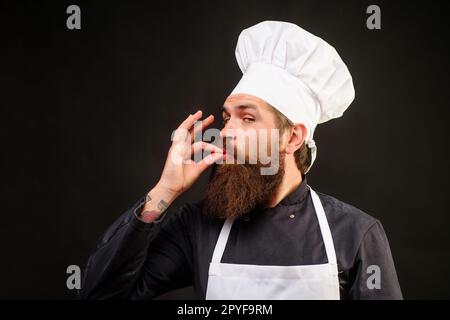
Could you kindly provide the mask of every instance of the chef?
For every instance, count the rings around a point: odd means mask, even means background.
[[[98,242],[91,255],[84,273],[81,295],[87,299],[121,298],[126,299],[150,299],[172,290],[192,285],[197,298],[204,299],[403,299],[388,241],[380,222],[357,208],[333,197],[319,192],[307,183],[307,175],[318,154],[313,137],[316,125],[341,116],[355,98],[351,74],[335,49],[325,41],[294,24],[276,21],[264,21],[242,31],[236,47],[236,59],[244,75],[224,102],[222,113],[223,127],[221,134],[224,142],[230,143],[239,155],[247,159],[252,150],[235,145],[239,132],[279,130],[277,145],[267,147],[278,156],[279,164],[275,174],[262,174],[262,162],[237,164],[225,149],[211,143],[195,141],[195,123],[201,123],[203,130],[215,121],[213,116],[203,117],[202,111],[189,115],[177,129],[160,179],[149,191],[113,223]],[[176,209],[171,206],[173,201],[192,186],[201,174],[211,165],[213,170],[204,198]],[[209,151],[201,161],[173,161],[175,154],[183,157],[187,148],[194,152]]]

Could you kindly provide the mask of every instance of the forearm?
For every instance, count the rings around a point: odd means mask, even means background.
[[[139,218],[143,221],[147,223],[153,222],[159,219],[164,213],[171,204],[178,196],[179,194],[168,189],[161,185],[161,183],[159,183],[147,193],[145,203],[140,213],[139,214]]]

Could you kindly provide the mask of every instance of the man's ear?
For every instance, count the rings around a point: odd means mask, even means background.
[[[297,124],[290,128],[290,135],[288,138],[288,142],[286,146],[286,154],[293,154],[300,148],[304,141],[306,137],[307,130],[304,124]]]

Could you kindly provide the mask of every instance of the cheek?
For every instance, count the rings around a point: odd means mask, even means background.
[[[246,155],[258,156],[258,158],[272,155],[273,151],[276,155],[283,148],[282,141],[280,141],[279,132],[276,130],[272,132],[272,131],[264,128],[263,130],[257,130],[256,132],[254,141],[249,141],[249,139],[246,140],[245,151]]]
[[[264,137],[262,137],[261,146],[266,148],[267,152],[266,154],[271,154],[272,151],[276,153],[285,149],[286,145],[285,141],[284,136],[279,136],[282,134],[281,133],[278,128],[270,128],[272,129],[267,129],[265,133],[264,132]]]

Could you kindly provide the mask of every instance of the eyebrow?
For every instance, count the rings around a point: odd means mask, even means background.
[[[235,107],[241,111],[243,110],[250,109],[257,111],[257,107],[253,105],[249,104],[244,104],[246,105],[239,105]],[[222,108],[222,112],[229,113],[227,109],[230,108],[227,106],[225,104]]]

